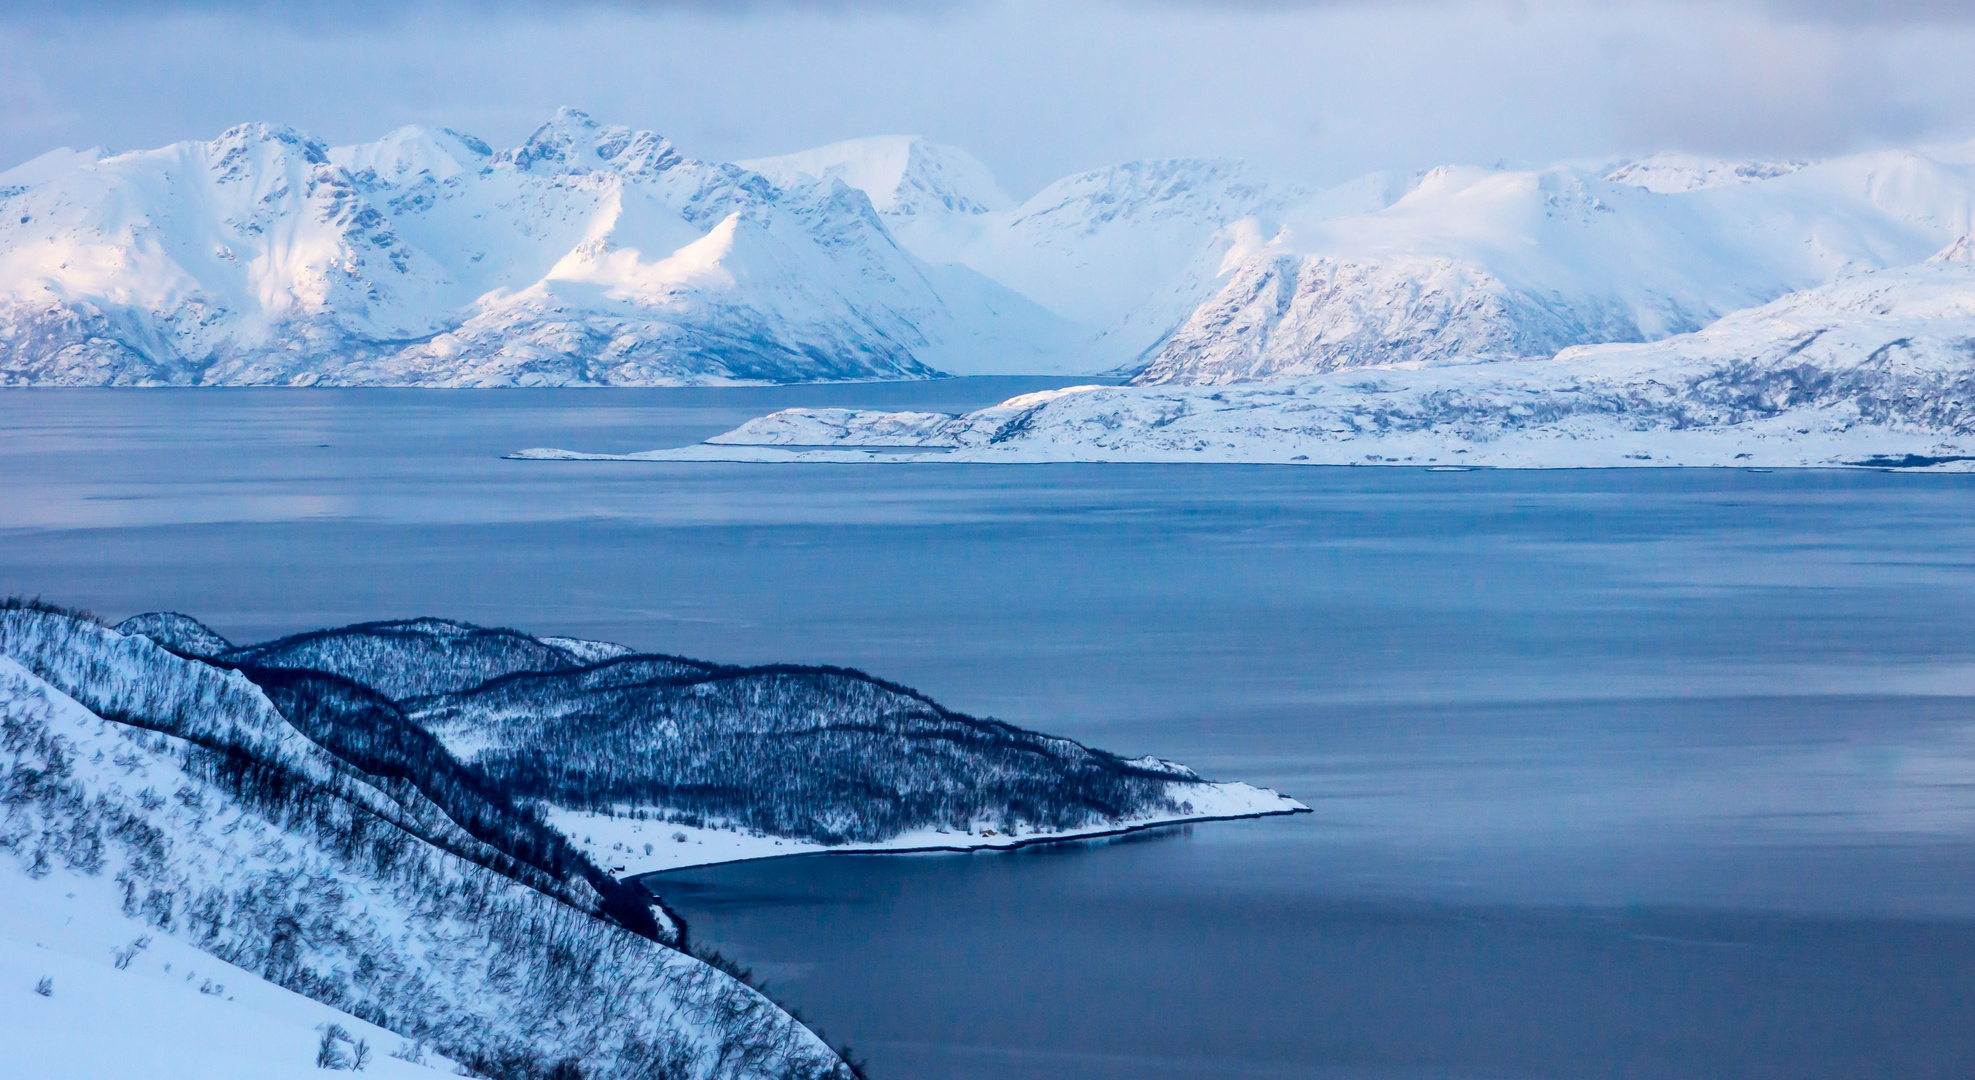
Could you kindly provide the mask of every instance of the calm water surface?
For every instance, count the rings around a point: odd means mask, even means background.
[[[784,860],[668,875],[659,884],[702,938],[750,964],[835,1040],[851,1041],[878,1077],[1963,1077],[1975,1071],[1975,478],[1883,474],[1659,470],[1531,473],[1211,466],[729,465],[511,462],[499,454],[539,444],[616,452],[693,442],[769,409],[805,403],[961,410],[1064,380],[960,380],[912,385],[635,391],[0,391],[0,591],[39,593],[116,617],[161,607],[190,611],[239,641],[362,619],[432,613],[726,660],[850,664],[914,685],[952,706],[1280,788],[1317,812],[1002,855]]]

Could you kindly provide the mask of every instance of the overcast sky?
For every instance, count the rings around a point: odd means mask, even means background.
[[[832,0],[720,3],[709,0],[369,0],[292,4],[233,0],[9,2],[0,11],[0,169],[61,145],[130,149],[210,136],[243,119],[288,122],[336,143],[370,139],[407,122],[449,126],[512,146],[563,103],[669,136],[689,155],[718,159],[762,156],[865,134],[917,133],[971,150],[1018,196],[1078,169],[1149,156],[1236,155],[1318,183],[1455,161],[1524,163],[1667,148],[1726,155],[1814,156],[1878,146],[1975,139],[1975,0],[1720,0],[1702,5],[1658,0],[1387,0],[1054,0]]]

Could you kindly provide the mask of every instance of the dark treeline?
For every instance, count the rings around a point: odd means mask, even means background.
[[[262,644],[232,648],[218,655],[231,662],[270,668],[300,668],[338,674],[358,681],[395,700],[465,690],[510,673],[525,671],[572,671],[592,662],[570,650],[512,629],[479,627],[441,619],[416,619],[359,624],[339,629],[306,632]]]
[[[918,827],[962,830],[978,825],[1068,829],[1174,807],[1166,793],[1172,777],[1135,768],[1115,757],[1066,740],[948,711],[911,691],[847,669],[772,666],[619,682],[607,670],[510,676],[470,692],[414,702],[414,716],[441,732],[473,730],[492,744],[473,763],[517,798],[534,798],[573,808],[603,811],[626,807],[662,807],[680,820],[718,819],[726,824],[830,844],[878,841]]]
[[[672,656],[636,654],[591,661],[576,650],[508,629],[489,629],[438,619],[415,619],[308,632],[259,645],[225,648],[213,661],[242,668],[309,735],[369,771],[412,777],[471,832],[556,876],[595,871],[522,807],[534,800],[585,811],[650,813],[694,825],[707,822],[830,844],[875,842],[918,828],[1070,829],[1182,808],[1167,795],[1173,778],[1069,741],[950,711],[913,690],[850,669],[794,666],[732,667]],[[186,643],[224,641],[190,619],[150,628]],[[468,764],[461,768],[445,746],[459,747]]]
[[[679,943],[673,933],[662,933],[651,912],[649,895],[637,886],[622,883],[598,867],[558,832],[480,773],[462,764],[429,732],[409,719],[392,700],[350,679],[320,672],[215,663],[235,668],[259,686],[288,721],[315,742],[369,775],[409,782],[473,837],[518,861],[565,881],[579,878],[588,882],[604,900],[604,914],[639,934]]]

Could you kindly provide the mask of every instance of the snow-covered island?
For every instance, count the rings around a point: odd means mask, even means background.
[[[456,1065],[502,1080],[656,1076],[849,1080],[837,1053],[763,995],[691,953],[685,927],[632,876],[692,864],[815,852],[995,848],[1185,822],[1305,811],[1295,800],[1243,784],[1210,782],[1172,761],[1119,756],[943,708],[914,692],[851,670],[787,666],[742,668],[434,619],[365,624],[239,647],[183,614],[140,615],[114,628],[46,604],[0,605],[0,905],[0,971],[12,975],[0,1024],[22,1062],[123,1071],[118,1038],[84,1052],[38,1033],[54,1022],[69,1036],[97,1029],[109,1001],[138,1002],[175,1025],[143,1052],[223,1040],[242,1065],[268,1055],[262,1076],[362,1063],[385,1076]],[[223,1035],[236,1024],[255,1030],[246,1042]]]

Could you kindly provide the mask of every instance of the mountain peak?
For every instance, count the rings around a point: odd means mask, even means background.
[[[396,129],[375,142],[334,148],[330,152],[331,159],[355,175],[363,174],[393,182],[403,182],[422,175],[441,180],[481,168],[493,153],[484,141],[449,128],[431,129],[414,125]]]
[[[1669,153],[1661,153],[1619,164],[1604,175],[1607,181],[1641,187],[1656,193],[1669,194],[1772,179],[1802,170],[1812,163],[1800,160],[1778,161],[1729,161]]]
[[[634,130],[624,125],[602,125],[585,112],[564,105],[520,147],[495,155],[495,161],[509,163],[524,171],[535,171],[539,165],[552,172],[585,172],[600,168],[628,174],[650,174],[664,170],[684,160],[669,141],[651,131]]]
[[[1927,261],[1934,263],[1975,263],[1975,232],[1963,236],[1943,250],[1930,257]]]
[[[837,180],[865,193],[879,213],[895,218],[919,215],[979,215],[1005,209],[1013,204],[984,164],[964,151],[911,135],[888,135],[854,139],[781,156],[738,162],[740,166],[762,174],[784,188],[802,179]]]
[[[290,148],[311,165],[327,164],[329,160],[329,148],[320,140],[288,125],[251,122],[229,128],[210,144],[214,167],[224,180],[240,179],[255,169],[252,159],[257,149],[271,146],[277,155],[284,154],[283,147]]]

